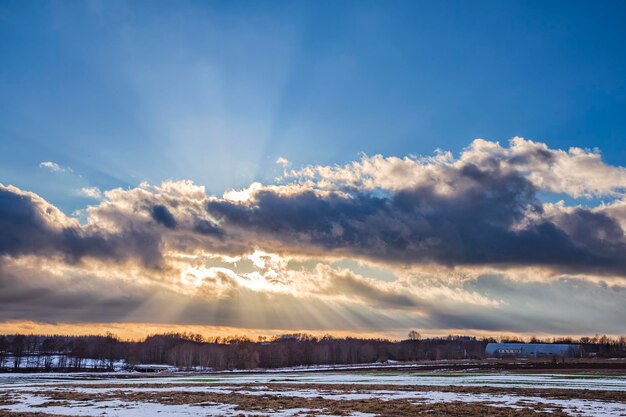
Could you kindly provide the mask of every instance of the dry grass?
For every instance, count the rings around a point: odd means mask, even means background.
[[[355,411],[383,416],[413,416],[418,415],[458,417],[464,416],[521,417],[531,416],[536,417],[548,416],[555,417],[569,416],[558,409],[550,413],[545,411],[545,406],[538,404],[519,404],[525,409],[516,409],[504,407],[494,407],[484,403],[469,403],[457,402],[432,404],[428,403],[420,403],[415,399],[401,399],[383,400],[376,398],[357,400],[343,400],[326,399],[321,397],[307,398],[268,394],[260,395],[251,395],[240,392],[232,393],[211,393],[178,391],[168,392],[135,392],[113,391],[106,393],[85,394],[68,391],[51,391],[44,394],[52,400],[51,404],[60,401],[87,401],[96,402],[116,399],[126,402],[145,402],[172,405],[192,405],[233,404],[237,410],[248,412],[271,412],[297,408],[310,410],[315,414],[319,413],[346,416]]]
[[[544,388],[539,389],[535,388],[487,387],[483,386],[426,386],[370,385],[358,385],[358,386],[347,384],[330,385],[318,384],[308,384],[305,386],[301,384],[271,384],[268,388],[283,391],[294,389],[310,389],[322,391],[335,390],[342,392],[365,393],[363,392],[384,390],[408,392],[442,392],[476,394],[531,396],[555,399],[579,399],[618,402],[626,402],[626,392],[595,390],[556,389]]]
[[[5,405],[9,405],[17,403],[18,402],[14,400],[13,397],[6,393],[0,393],[0,406]]]
[[[220,404],[230,404],[240,413],[269,413],[290,409],[308,410],[297,414],[301,416],[312,416],[323,414],[346,416],[353,412],[369,413],[385,417],[424,416],[433,417],[462,417],[476,416],[499,417],[568,417],[561,407],[530,402],[518,401],[515,405],[522,408],[495,406],[489,402],[463,402],[459,401],[435,403],[420,402],[419,393],[436,392],[467,394],[506,395],[547,398],[560,400],[577,399],[626,403],[626,392],[581,390],[465,386],[406,386],[375,384],[368,385],[275,383],[267,384],[229,384],[208,382],[204,383],[159,384],[84,384],[55,386],[46,391],[23,391],[19,393],[38,396],[47,401],[37,407],[42,411],[51,406],[78,405],[98,406],[98,402],[116,400],[124,402],[153,403],[168,405],[194,405],[199,407]],[[416,398],[400,398],[385,400],[376,398],[375,391],[415,392]],[[44,413],[14,413],[0,410],[0,417],[49,417]],[[342,399],[323,397],[328,395],[363,394],[372,393],[372,397],[367,399]],[[9,393],[0,393],[0,406],[19,402]],[[201,392],[184,390],[189,387],[223,388],[224,392]],[[298,396],[298,391],[316,391],[320,394],[315,397]],[[106,409],[104,405],[95,411],[93,415],[106,415]],[[158,392],[149,389],[169,388],[170,390]],[[148,391],[133,391],[133,388],[147,388]],[[105,392],[89,392],[94,388]],[[255,395],[261,389],[263,394]]]
[[[285,392],[293,390],[314,390],[327,394],[340,393],[366,393],[370,391],[432,392],[447,392],[456,393],[531,396],[554,399],[578,399],[617,402],[626,402],[626,392],[601,390],[586,390],[543,388],[522,388],[475,386],[431,386],[409,385],[363,384],[356,385],[350,384],[312,384],[282,383],[263,384],[263,390]],[[64,385],[60,387],[68,390],[77,389],[88,389],[92,388],[118,390],[138,388],[176,388],[182,391],[187,387],[214,387],[226,388],[236,391],[253,391],[259,389],[259,384],[252,383],[236,384],[214,383],[183,383],[179,384],[151,384],[147,386],[132,384]]]

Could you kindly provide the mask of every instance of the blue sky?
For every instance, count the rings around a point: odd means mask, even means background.
[[[430,154],[437,148],[459,152],[475,137],[504,142],[517,134],[564,150],[571,146],[600,147],[607,163],[626,164],[626,47],[626,4],[617,1],[589,2],[525,1],[371,2],[177,2],[174,9],[169,2],[42,2],[0,1],[0,175],[1,181],[32,190],[69,212],[90,202],[72,192],[78,186],[125,187],[188,177],[214,194],[258,180],[267,182],[279,173],[275,158],[285,156],[293,165],[346,163],[361,153],[391,155]],[[74,171],[52,175],[38,166],[41,161],[53,161]]]

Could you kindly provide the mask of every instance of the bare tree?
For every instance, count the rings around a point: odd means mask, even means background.
[[[408,339],[414,341],[419,341],[421,338],[421,334],[415,330],[411,330],[408,334]]]
[[[14,362],[13,366],[15,370],[19,369],[21,364],[26,346],[26,337],[23,335],[17,335],[13,337],[10,348],[11,353],[13,354]]]

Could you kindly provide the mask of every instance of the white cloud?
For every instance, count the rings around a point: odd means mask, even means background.
[[[231,189],[233,190],[228,190],[224,193],[223,198],[230,201],[239,202],[243,202],[247,201],[258,191],[263,189],[263,184],[256,182],[254,182],[247,188],[239,190]]]
[[[48,169],[53,172],[63,172],[67,170],[58,164],[54,162],[50,161],[44,161],[46,162],[42,162],[38,165],[42,168],[44,168]]]
[[[626,188],[626,168],[605,164],[597,148],[590,150],[573,147],[567,150],[552,149],[542,143],[516,137],[510,140],[509,147],[503,147],[498,142],[476,139],[456,158],[449,152],[437,152],[434,156],[422,158],[410,157],[385,157],[381,155],[365,156],[360,160],[341,166],[308,166],[302,169],[289,171],[288,176],[304,181],[312,181],[317,188],[331,190],[345,187],[371,190],[375,189],[404,190],[427,186],[444,195],[463,185],[458,183],[451,184],[449,180],[450,172],[461,170],[467,167],[475,166],[486,172],[523,175],[536,187],[542,191],[567,194],[575,198],[586,198],[606,196],[617,197],[624,195]]]
[[[276,164],[284,166],[288,165],[290,163],[287,159],[283,157],[278,157],[276,161]]]
[[[102,198],[102,194],[101,190],[97,187],[84,187],[80,189],[80,194],[86,197],[94,199],[100,199]]]

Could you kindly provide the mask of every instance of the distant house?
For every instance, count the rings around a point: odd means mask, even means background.
[[[522,343],[488,343],[485,349],[485,355],[488,357],[503,357],[526,358],[549,357],[576,357],[581,355],[581,347],[577,344],[560,344]]]

